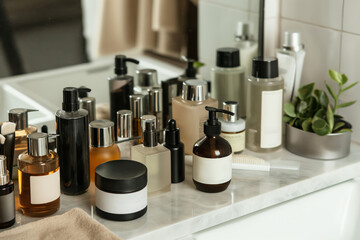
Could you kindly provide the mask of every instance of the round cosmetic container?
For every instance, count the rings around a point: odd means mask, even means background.
[[[138,162],[130,160],[114,160],[116,161],[111,161],[98,165],[95,171],[95,181],[96,211],[99,216],[110,220],[123,221],[133,220],[142,216],[147,212],[147,170],[146,166]]]

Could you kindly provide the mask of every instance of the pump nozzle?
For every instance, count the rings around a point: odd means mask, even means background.
[[[219,109],[212,107],[206,106],[205,108],[208,112],[209,110],[209,116],[207,121],[205,122],[204,127],[204,131],[205,135],[210,136],[215,136],[220,134],[221,132],[221,124],[218,120],[216,116],[217,111],[218,112],[228,114],[230,115],[234,115],[234,113],[223,109]]]
[[[78,101],[79,92],[90,92],[91,90],[92,89],[82,87],[78,88],[72,87],[65,87],[63,90],[63,101],[62,106],[64,111],[65,110],[66,112],[77,111],[79,108],[79,99]]]
[[[120,75],[128,74],[127,73],[127,69],[126,62],[131,62],[137,64],[139,64],[139,61],[135,59],[129,58],[128,58],[124,55],[116,55],[115,60],[115,74]]]

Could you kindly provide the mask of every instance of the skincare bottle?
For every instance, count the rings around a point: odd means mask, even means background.
[[[164,142],[164,135],[163,114],[163,108],[162,99],[163,101],[162,91],[161,87],[153,87],[152,89],[148,91],[149,103],[149,114],[154,115],[156,118],[156,130],[158,134],[158,140],[160,144]]]
[[[276,58],[253,58],[253,64],[252,75],[248,80],[248,91],[246,129],[246,148],[256,152],[270,152],[280,148],[282,141],[282,120],[283,98],[283,92],[284,82],[278,73],[278,62]]]
[[[12,226],[15,222],[15,207],[14,188],[14,184],[11,180],[10,177],[9,172],[7,169],[6,158],[4,155],[0,155],[0,229],[3,229]]]
[[[9,120],[9,122],[12,122],[16,124],[15,137],[15,146],[13,164],[13,168],[12,175],[10,172],[10,176],[14,176],[16,179],[17,169],[17,159],[19,155],[25,151],[26,151],[27,147],[27,136],[32,133],[37,131],[37,127],[28,125],[28,112],[33,112],[38,110],[27,109],[23,108],[16,108],[9,110],[8,114]]]
[[[171,155],[170,150],[161,145],[158,144],[156,131],[155,124],[155,120],[147,120],[145,123],[145,130],[143,134],[143,144],[138,145],[131,147],[131,159],[143,163],[147,167],[148,171],[148,193],[152,195],[165,192],[170,191],[171,185]]]
[[[232,152],[231,145],[224,139],[220,137],[221,129],[221,125],[216,116],[217,112],[233,115],[233,113],[228,111],[207,106],[206,109],[209,113],[209,117],[207,121],[204,125],[204,130],[205,136],[201,138],[194,144],[193,151],[193,181],[197,189],[204,192],[214,193],[224,191],[230,183],[232,176]]]
[[[233,101],[227,101],[223,103],[223,109],[234,113],[234,115],[224,114],[223,115],[223,120],[219,120],[221,123],[221,132],[220,136],[222,137],[229,142],[232,148],[233,153],[239,153],[243,151],[245,147],[245,120],[241,119],[242,118],[237,119],[237,102]]]
[[[173,107],[173,119],[176,120],[178,126],[180,130],[180,134],[181,140],[185,146],[185,153],[191,155],[193,145],[200,137],[204,136],[203,129],[203,125],[207,118],[208,114],[206,110],[205,111],[205,106],[218,107],[218,101],[212,98],[208,98],[208,93],[207,82],[200,80],[186,80],[183,84],[182,96],[175,97],[172,101]]]
[[[141,124],[141,117],[143,116],[144,112],[144,108],[143,104],[144,100],[144,95],[138,94],[133,94],[135,95],[130,95],[129,100],[130,98],[130,110],[131,110],[133,114],[132,131],[132,135],[135,137],[140,136],[142,135]]]
[[[170,119],[168,123],[168,127],[165,132],[165,142],[164,147],[168,148],[170,150],[171,154],[171,181],[172,183],[176,183],[184,181],[185,177],[185,162],[184,145],[180,140],[180,132],[179,128],[176,127],[176,122],[174,119]]]
[[[73,195],[83,194],[87,189],[90,183],[89,174],[89,148],[88,111],[79,108],[78,93],[77,88],[71,87],[67,87],[63,89],[63,97],[62,110],[58,110],[56,113],[56,133],[59,135],[57,140],[59,159],[61,170],[60,176],[61,182],[61,191],[66,194]]]
[[[284,42],[282,48],[277,50],[277,55],[279,67],[279,71],[280,75],[284,80],[284,102],[289,102],[293,100],[296,91],[300,86],[302,72],[305,55],[304,44],[301,43],[301,34],[298,32],[285,32],[284,38]]]
[[[114,133],[113,129],[114,127],[114,123],[108,120],[97,120],[90,122],[89,126],[90,138],[90,181],[95,183],[95,170],[97,166],[105,162],[113,160],[120,160],[120,151],[118,147],[114,142]]]
[[[132,134],[132,123],[133,121],[132,116],[132,112],[129,110],[121,110],[117,112],[117,127],[118,131],[117,136],[117,141],[122,141],[119,143],[117,143],[121,153],[121,159],[131,159],[130,157],[131,147],[138,144],[138,139],[132,139],[133,135]]]
[[[89,122],[96,120],[96,99],[93,97],[89,97],[88,95],[88,91],[89,89],[84,87],[80,87],[78,90],[79,94],[79,98],[80,108],[88,111]]]
[[[134,77],[126,74],[128,73],[127,66],[127,62],[131,62],[136,64],[140,64],[138,60],[130,58],[128,58],[124,55],[116,55],[115,60],[115,76],[108,78],[109,82],[110,100],[110,120],[115,123],[116,121],[116,115],[117,111],[124,109],[130,109],[129,96],[134,94]],[[115,133],[116,131],[116,125],[115,127]]]
[[[56,212],[60,206],[60,172],[58,155],[54,152],[48,149],[48,135],[44,133],[32,133],[27,138],[27,152],[26,152],[18,156],[19,196],[20,207],[24,215],[35,217],[41,217],[50,215]]]
[[[220,104],[224,102],[228,100],[233,100],[238,102],[238,113],[240,117],[246,117],[246,86],[245,67],[240,66],[240,62],[239,49],[235,48],[219,48],[217,50],[216,67],[211,69],[211,97],[218,100]],[[219,108],[223,107],[219,104]]]
[[[136,70],[135,85],[134,90],[134,94],[140,94],[144,95],[143,106],[144,104],[144,114],[148,114],[149,112],[150,102],[148,92],[149,91],[154,87],[159,87],[157,71],[154,69],[139,69],[141,70]]]

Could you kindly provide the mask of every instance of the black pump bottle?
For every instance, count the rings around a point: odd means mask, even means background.
[[[209,117],[204,126],[204,130],[205,136],[200,139],[194,144],[193,151],[193,181],[197,189],[204,192],[214,193],[224,191],[230,183],[232,175],[232,151],[231,146],[224,138],[220,137],[221,129],[221,122],[219,122],[216,116],[217,112],[234,115],[234,113],[221,109],[206,106],[205,108],[209,113]]]
[[[62,110],[58,110],[56,113],[56,132],[58,135],[58,146],[57,151],[59,156],[60,170],[60,179],[61,191],[66,194],[73,195],[83,194],[89,186],[90,181],[89,174],[89,151],[88,112],[83,109],[79,109],[78,89],[73,87],[67,87],[63,89],[63,97]],[[87,89],[88,93],[91,89]]]
[[[110,118],[115,124],[117,120],[117,111],[126,109],[130,109],[130,105],[129,96],[134,94],[134,80],[133,76],[127,75],[127,67],[126,63],[131,62],[136,64],[140,64],[138,60],[130,58],[128,58],[124,55],[115,55],[115,67],[114,69],[115,75],[109,78],[108,77],[109,82],[110,102]],[[117,133],[116,124],[114,126],[114,132]]]

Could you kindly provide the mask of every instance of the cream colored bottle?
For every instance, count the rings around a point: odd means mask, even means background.
[[[173,119],[175,119],[180,130],[181,141],[185,144],[185,153],[191,155],[193,150],[193,146],[196,141],[200,138],[204,136],[203,128],[204,124],[208,117],[208,113],[205,109],[205,106],[218,107],[218,101],[212,98],[208,98],[207,82],[200,80],[186,80],[183,84],[182,96],[175,97],[172,101],[173,111]]]
[[[142,163],[147,167],[148,171],[148,191],[149,195],[153,195],[161,193],[171,191],[171,154],[170,150],[163,146],[158,144],[154,118],[149,120],[145,121],[145,130],[143,133],[143,144],[138,145],[131,147],[131,159],[138,162]]]

